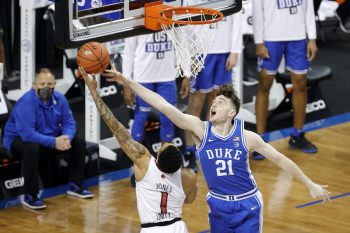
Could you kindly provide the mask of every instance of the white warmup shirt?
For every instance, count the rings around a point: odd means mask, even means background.
[[[125,45],[124,50],[122,53],[122,68],[123,73],[126,77],[131,78],[135,81],[141,83],[149,83],[173,81],[176,77],[175,60],[175,56],[173,43],[163,31],[151,34],[138,36],[125,39]]]
[[[242,11],[238,12],[238,13],[224,17],[222,20],[209,26],[210,29],[209,32],[212,30],[215,35],[213,42],[209,49],[208,53],[211,54],[232,53],[236,53],[238,54],[242,53],[243,40],[242,29],[242,22],[243,18]],[[188,0],[184,3],[190,6],[191,5],[197,5],[203,2],[208,2],[208,0]],[[202,25],[206,27],[209,25]]]
[[[137,207],[140,218],[142,224],[169,221],[175,218],[182,218],[182,207],[186,197],[182,186],[181,173],[181,169],[172,174],[163,173],[157,168],[155,160],[152,156],[151,158],[147,172],[141,181],[136,182]]]
[[[213,25],[209,28],[218,27],[214,38],[213,43],[209,50],[209,54],[232,53],[236,53],[238,54],[242,53],[243,40],[242,29],[242,13],[241,11],[235,14],[225,17],[217,23]]]
[[[256,44],[262,43],[265,41],[286,41],[301,40],[307,38],[312,39],[316,39],[316,30],[313,0],[253,0],[253,23],[254,39]]]

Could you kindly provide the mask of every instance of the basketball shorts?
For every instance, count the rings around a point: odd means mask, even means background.
[[[148,114],[151,110],[151,106],[143,100],[138,96],[136,96],[136,105],[134,113],[134,123],[131,132],[134,139],[139,142],[143,140],[145,132],[144,131],[144,125],[148,118]],[[168,102],[175,105],[177,100],[177,89],[175,81],[167,81],[169,82],[146,83],[139,83],[149,89],[157,93],[161,96]],[[160,136],[162,141],[171,142],[174,137],[174,126],[172,122],[163,114],[159,112],[159,116],[161,125],[160,132]]]
[[[141,233],[165,233],[169,232],[174,233],[188,233],[188,230],[186,225],[183,221],[179,221],[167,226],[158,226],[146,228],[142,228],[141,231]]]
[[[285,56],[286,68],[288,71],[298,74],[306,74],[308,70],[309,66],[309,62],[307,58],[307,39],[302,39],[304,40],[277,42],[265,41],[264,44],[268,50],[270,58],[263,59],[258,57],[258,69],[259,73],[265,67],[267,74],[274,75],[277,73],[279,65],[280,65],[283,55]]]
[[[210,191],[207,196],[207,202],[209,206],[209,216],[210,232],[215,233],[261,233],[263,224],[263,202],[261,193],[258,190],[256,193],[240,199],[234,200],[231,198],[224,199],[224,198],[214,196]],[[224,196],[227,197],[233,197],[231,196]]]
[[[227,57],[229,56],[229,53],[225,53],[223,54],[208,54],[205,60],[204,67],[200,72],[196,78],[194,77],[191,78],[191,87],[190,92],[193,93],[197,91],[204,93],[210,93],[213,89],[217,89],[221,86],[228,83],[232,82],[232,70],[229,71],[225,69]]]
[[[168,102],[174,105],[176,103],[177,99],[177,91],[176,82],[174,81],[170,81],[166,82],[146,83],[139,83],[143,86],[152,91],[157,93],[161,96]],[[140,109],[140,111],[148,112],[151,110],[151,106],[138,96],[136,96],[136,102],[137,106],[136,107]]]

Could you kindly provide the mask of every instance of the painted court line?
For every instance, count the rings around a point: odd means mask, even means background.
[[[350,120],[350,112],[348,113],[342,114],[322,119],[308,123],[305,124],[304,127],[305,132],[307,132],[325,128],[339,124],[349,122]],[[289,137],[292,132],[293,128],[291,127],[287,128],[270,132],[266,134],[266,137],[267,141],[273,141]]]
[[[322,200],[318,200],[316,201],[315,201],[304,204],[296,206],[294,207],[297,208],[302,208],[313,205],[320,203],[322,203]],[[340,198],[347,196],[349,196],[350,194],[350,192],[346,193],[334,196],[330,198],[332,200]]]

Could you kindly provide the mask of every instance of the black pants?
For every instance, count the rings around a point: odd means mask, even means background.
[[[342,20],[345,20],[350,19],[350,0],[348,0],[346,1],[338,7],[336,11],[337,11],[337,13]]]
[[[37,195],[39,191],[39,162],[41,157],[45,157],[50,160],[57,161],[57,166],[60,158],[67,158],[69,169],[69,181],[74,183],[78,185],[82,184],[84,177],[85,160],[86,148],[86,143],[84,139],[80,136],[76,135],[71,142],[71,149],[67,151],[58,151],[58,150],[42,146],[36,143],[28,142],[24,142],[20,137],[16,137],[13,141],[11,145],[11,152],[15,158],[21,160],[21,167],[22,173],[24,177],[24,193],[26,194]]]

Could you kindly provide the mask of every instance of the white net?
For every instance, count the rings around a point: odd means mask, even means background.
[[[206,14],[196,15],[192,14],[188,11],[186,15],[181,15],[182,20],[185,16],[187,22],[192,22],[194,16],[196,16],[196,22],[199,19],[204,22],[205,20],[205,24],[194,25],[178,26],[181,24],[174,22],[169,25],[160,23],[162,28],[173,42],[176,52],[176,65],[179,74],[183,77],[196,77],[200,71],[204,68],[204,62],[210,48],[214,39],[217,30],[217,23],[211,23],[206,21],[210,20],[214,20],[219,15],[204,15]],[[172,19],[175,19],[179,16],[173,11]]]

